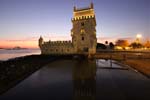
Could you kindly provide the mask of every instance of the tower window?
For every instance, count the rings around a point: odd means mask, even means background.
[[[83,42],[84,41],[84,37],[82,37]]]
[[[81,26],[84,26],[84,22],[83,23],[82,21]]]
[[[81,34],[85,34],[85,30],[83,29],[81,29],[80,32]]]
[[[73,34],[73,32],[71,32],[71,37]]]

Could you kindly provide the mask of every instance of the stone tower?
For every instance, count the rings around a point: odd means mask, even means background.
[[[96,22],[94,8],[93,3],[91,3],[89,7],[83,8],[78,8],[74,7],[73,17],[72,19],[73,27],[71,31],[72,41],[74,47],[76,52],[79,53],[85,53],[83,52],[87,53],[92,54],[96,53],[97,37],[96,39]]]

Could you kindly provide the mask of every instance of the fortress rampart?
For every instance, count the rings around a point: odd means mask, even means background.
[[[47,41],[49,42],[44,42],[39,46],[43,49],[41,49],[42,54],[71,54],[75,53],[75,51],[73,45],[71,41]]]

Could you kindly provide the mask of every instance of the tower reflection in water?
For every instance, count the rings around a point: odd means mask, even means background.
[[[95,100],[96,98],[96,61],[94,60],[81,60],[83,61],[79,61],[73,69],[73,82],[74,100]]]

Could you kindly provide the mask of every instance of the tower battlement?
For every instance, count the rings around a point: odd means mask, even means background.
[[[94,16],[82,16],[78,17],[72,18],[72,21],[83,20],[94,18],[96,17]]]
[[[89,7],[83,8],[78,8],[74,7],[73,18],[76,18],[74,19],[85,17],[86,18],[90,16],[95,16],[94,7],[92,2],[91,5]]]
[[[47,41],[49,42],[44,42],[43,45],[56,46],[56,45],[59,46],[57,45],[61,46],[68,45],[72,45],[72,42],[70,41]]]

